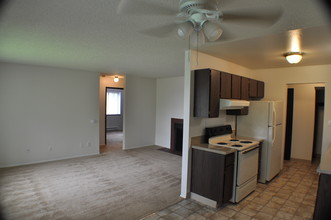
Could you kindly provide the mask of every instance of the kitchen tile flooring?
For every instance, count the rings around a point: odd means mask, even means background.
[[[182,219],[199,220],[207,219],[230,220],[286,220],[290,219],[297,220],[305,220],[312,219],[315,203],[318,184],[318,174],[316,171],[318,164],[300,160],[293,159],[290,161],[284,161],[284,166],[282,171],[274,180],[267,184],[258,184],[256,191],[251,194],[238,204],[228,204],[219,209],[211,208],[189,199],[183,200],[176,204],[143,218],[143,220],[173,220]]]

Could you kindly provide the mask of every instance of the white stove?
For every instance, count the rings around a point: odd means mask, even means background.
[[[216,136],[209,138],[208,142],[213,145],[232,148],[235,149],[239,150],[237,151],[242,151],[248,149],[249,149],[258,145],[259,145],[259,142],[245,139],[241,139],[233,138],[232,139],[231,134],[225,134],[227,135]]]
[[[257,182],[258,168],[259,147],[260,143],[257,141],[253,141],[245,138],[241,139],[231,138],[232,130],[231,125],[224,125],[226,126],[221,126],[209,128],[206,128],[205,141],[212,145],[226,147],[236,149],[235,156],[234,172],[233,191],[232,197],[230,201],[235,203],[239,202],[248,195],[256,189]]]

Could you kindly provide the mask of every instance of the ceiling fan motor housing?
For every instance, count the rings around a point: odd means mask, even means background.
[[[204,10],[208,10],[213,11],[217,10],[217,8],[215,4],[210,2],[213,2],[209,0],[180,0],[180,11],[189,15],[191,15],[196,12],[200,10],[198,9]]]

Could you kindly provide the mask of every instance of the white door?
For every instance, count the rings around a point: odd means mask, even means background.
[[[269,127],[269,132],[271,139],[269,142],[268,149],[267,170],[266,177],[267,181],[269,181],[279,173],[281,168],[281,162],[282,142],[282,125],[280,125],[273,127]]]

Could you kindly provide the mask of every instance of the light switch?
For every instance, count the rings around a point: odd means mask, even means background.
[[[328,121],[328,126],[331,127],[331,120]]]

